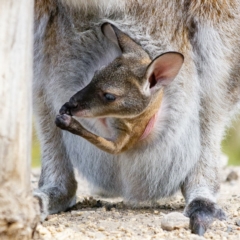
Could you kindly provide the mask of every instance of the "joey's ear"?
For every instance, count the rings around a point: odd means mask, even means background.
[[[130,37],[115,26],[108,23],[104,23],[101,28],[104,35],[113,42],[119,46],[123,54],[124,53],[134,53],[138,55],[140,59],[145,58],[149,58],[147,53],[143,50],[143,48],[139,45],[132,39]]]
[[[165,86],[172,82],[179,72],[181,68],[184,61],[184,58],[182,54],[177,52],[168,52],[161,55],[154,59],[148,67],[146,74],[148,80],[150,84],[150,88],[152,88],[156,85],[159,86]]]
[[[107,23],[104,23],[101,27],[102,33],[110,40],[120,48],[118,41],[118,39],[115,32],[112,27],[111,24]]]

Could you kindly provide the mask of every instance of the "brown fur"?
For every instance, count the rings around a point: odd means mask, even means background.
[[[42,17],[56,14],[57,10],[56,0],[35,0],[35,10],[34,8],[35,16],[35,20],[40,20]]]
[[[61,108],[60,113],[65,115],[58,115],[56,119],[57,126],[74,134],[81,136],[102,150],[112,154],[119,154],[132,148],[141,138],[148,124],[154,124],[157,112],[160,110],[163,94],[163,88],[158,86],[157,90],[155,89],[157,85],[161,84],[165,81],[170,82],[173,80],[180,69],[184,58],[178,53],[167,53],[151,61],[146,52],[130,38],[115,27],[112,28],[109,24],[104,24],[102,28],[104,34],[114,43],[119,46],[122,51],[122,55],[116,59],[108,66],[99,71],[93,78],[92,82],[81,91],[77,93]],[[112,128],[117,132],[116,139],[110,140],[99,136],[89,131],[85,128],[76,120],[65,114],[72,114],[78,116],[80,112],[80,117],[113,117]],[[98,101],[99,95],[104,99],[104,93],[112,94],[117,99],[110,103],[104,100]],[[131,108],[128,107],[128,102],[132,102]],[[131,94],[127,94],[130,90]]]
[[[69,131],[74,134],[78,135],[84,138],[102,150],[112,154],[119,154],[128,150],[132,148],[140,139],[143,134],[146,127],[151,118],[155,115],[160,108],[162,98],[162,90],[153,102],[149,104],[145,111],[139,115],[133,118],[119,118],[114,121],[114,128],[120,129],[120,133],[115,140],[109,140],[94,134],[83,127],[78,121],[71,117],[70,123],[67,128],[61,127],[64,129]],[[60,117],[62,116],[57,116]]]
[[[124,200],[133,202],[152,201],[170,196],[181,188],[186,201],[186,214],[191,213],[192,231],[201,235],[204,224],[209,220],[220,216],[215,215],[216,205],[209,211],[205,208],[194,210],[192,202],[199,203],[198,199],[206,198],[210,202],[215,203],[219,186],[218,169],[221,151],[220,147],[225,128],[239,109],[239,91],[240,21],[239,17],[240,5],[238,0],[189,0],[177,1],[155,0],[142,1],[136,0],[87,0],[36,0],[35,38],[34,51],[34,106],[42,148],[42,170],[39,189],[35,195],[42,199],[43,211],[43,219],[47,214],[62,211],[74,204],[76,188],[73,166],[99,191],[116,196],[122,196]],[[61,105],[90,82],[96,70],[101,70],[103,66],[107,66],[119,56],[115,45],[105,39],[99,27],[105,21],[110,22],[126,33],[133,39],[147,52],[151,59],[169,51],[181,52],[184,56],[184,64],[176,79],[168,86],[163,88],[164,95],[161,105],[162,109],[152,132],[152,137],[138,142],[131,150],[114,156],[101,151],[82,139],[56,128],[53,121]],[[110,129],[106,132],[100,120],[80,119],[82,125],[96,134],[110,138],[115,131],[114,127],[116,118],[125,117],[116,115],[123,110],[116,109],[113,116],[103,120]],[[139,102],[143,99],[143,95],[128,107],[140,115],[146,106]],[[125,75],[119,75],[117,80],[123,81],[129,74],[127,67],[134,62],[127,58],[128,63],[124,62],[122,71]],[[112,91],[117,82],[112,80],[110,85],[102,84],[102,89]],[[92,101],[98,106],[97,98],[85,100],[88,104]],[[106,114],[111,114],[110,105],[104,107]],[[108,77],[114,76],[115,71],[109,71]],[[129,97],[138,93],[127,91]],[[145,64],[139,60],[135,66]],[[91,116],[96,116],[99,108]],[[121,91],[113,90],[116,94]],[[138,75],[138,68],[134,74]],[[112,129],[108,126],[112,124]]]

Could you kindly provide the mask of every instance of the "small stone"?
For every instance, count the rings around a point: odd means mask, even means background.
[[[240,219],[236,220],[236,225],[239,226],[240,226]]]
[[[162,229],[166,230],[171,231],[175,229],[178,229],[183,228],[188,229],[189,225],[189,218],[185,217],[182,213],[177,212],[173,212],[164,216],[161,222],[161,225]]]
[[[65,228],[63,225],[59,225],[58,229],[57,227],[56,230],[58,232],[63,232]]]
[[[226,227],[226,224],[224,222],[220,221],[219,224],[221,227]]]
[[[55,214],[51,215],[48,215],[46,219],[48,222],[50,219],[54,219],[57,218],[57,215]]]
[[[50,227],[47,227],[47,230],[51,233],[55,233],[56,232],[56,228],[52,226],[48,226]]]
[[[48,235],[50,232],[44,227],[40,225],[38,225],[37,230],[38,231],[40,235]]]
[[[81,227],[79,229],[80,232],[85,233],[86,233],[86,232],[85,228]]]
[[[71,215],[74,216],[81,216],[82,214],[82,212],[80,211],[71,211]]]
[[[49,218],[49,215],[47,220],[50,222],[53,222],[58,220],[58,218],[57,217],[53,217]]]
[[[159,211],[155,210],[154,209],[154,214],[159,214]]]
[[[14,223],[10,224],[10,225],[7,230],[10,235],[14,233],[14,232],[21,231],[19,230],[24,229],[24,225],[21,223],[15,222],[17,223]]]
[[[238,180],[238,175],[236,171],[231,171],[228,175],[226,179],[227,183],[228,182],[235,180]]]
[[[233,214],[234,217],[237,217],[238,216],[238,212],[236,210]]]
[[[100,226],[99,225],[98,231],[105,231],[105,228]]]

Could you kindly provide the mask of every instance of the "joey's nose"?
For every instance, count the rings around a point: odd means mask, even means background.
[[[71,97],[69,101],[69,102],[73,108],[74,108],[78,107],[78,103],[76,99],[73,97]]]

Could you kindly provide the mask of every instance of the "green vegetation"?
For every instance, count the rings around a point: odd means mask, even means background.
[[[41,163],[40,160],[40,148],[38,139],[34,128],[33,126],[32,142],[32,167],[39,167]]]
[[[240,119],[237,121],[233,122],[233,124],[232,126],[227,132],[226,138],[223,140],[222,145],[222,149],[225,154],[229,157],[229,165],[240,165]]]
[[[222,149],[225,154],[228,155],[229,159],[229,165],[240,165],[240,121],[236,122],[234,122],[233,127],[228,130],[227,135],[223,142],[222,143]],[[35,131],[33,131],[32,150],[32,167],[36,167],[40,166],[40,149],[38,140]]]

